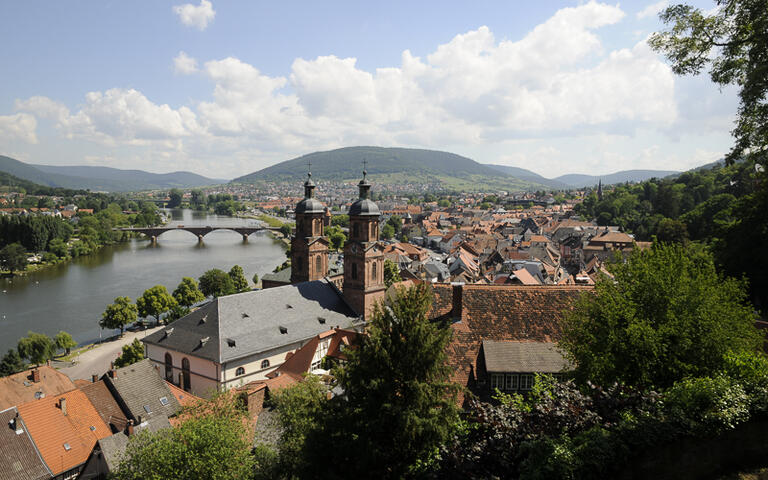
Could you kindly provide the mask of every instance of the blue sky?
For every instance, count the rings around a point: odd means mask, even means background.
[[[159,172],[189,170],[218,178],[232,178],[308,152],[361,144],[444,149],[482,162],[521,166],[550,177],[571,172],[602,174],[629,168],[685,169],[718,159],[732,146],[729,133],[738,101],[732,88],[721,91],[706,78],[676,78],[665,63],[645,46],[646,35],[661,28],[656,15],[664,2],[587,3],[583,2],[324,2],[204,0],[180,1],[102,1],[3,2],[0,7],[0,66],[0,153],[32,163],[64,165],[94,164]]]

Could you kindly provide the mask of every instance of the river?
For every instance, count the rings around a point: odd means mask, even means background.
[[[191,232],[173,231],[161,234],[155,247],[146,239],[133,239],[128,243],[105,247],[97,253],[20,277],[0,279],[0,357],[30,330],[52,336],[61,330],[67,331],[81,344],[98,340],[100,333],[98,322],[107,305],[118,296],[129,296],[134,301],[144,290],[158,284],[165,285],[171,293],[183,276],[198,277],[208,269],[217,268],[227,271],[235,264],[242,266],[248,281],[256,272],[261,277],[286,259],[283,248],[265,232],[253,233],[245,243],[240,234],[227,230],[217,230],[206,235],[202,244]],[[254,225],[254,220],[226,217],[184,209],[164,210],[171,220],[169,225],[234,226]],[[103,330],[104,336],[113,335],[113,330]]]

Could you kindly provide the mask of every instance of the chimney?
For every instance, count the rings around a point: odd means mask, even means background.
[[[65,416],[67,415],[67,411],[66,398],[64,398],[62,397],[59,402],[59,407],[61,410],[63,415]]]
[[[92,374],[92,383],[96,383],[98,380],[98,375],[96,374]]]
[[[35,383],[39,383],[40,381],[40,372],[38,368],[34,368],[36,369],[32,370],[32,381]]]
[[[451,316],[454,320],[454,322],[461,321],[462,317],[463,301],[463,284],[452,284],[452,305]]]
[[[110,362],[110,368],[108,372],[108,376],[111,378],[115,378],[114,362]]]
[[[128,436],[132,436],[134,433],[134,424],[133,420],[128,420],[127,431],[128,432],[126,432]]]
[[[181,390],[186,390],[184,383],[184,379],[183,372],[179,372],[179,388],[183,389]]]

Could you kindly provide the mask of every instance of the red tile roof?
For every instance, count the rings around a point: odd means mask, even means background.
[[[69,391],[74,390],[76,386],[69,377],[46,365],[38,368],[40,376],[40,382],[33,382],[33,370],[29,370],[8,376],[0,379],[0,410],[19,405],[31,401],[36,400],[35,394],[40,391],[45,396],[54,396]]]
[[[82,464],[87,460],[97,440],[113,435],[85,394],[79,390],[73,390],[62,395],[52,396],[26,403],[18,407],[19,412],[24,421],[31,436],[39,450],[43,459],[55,476]],[[66,416],[59,406],[61,398],[66,400]]]

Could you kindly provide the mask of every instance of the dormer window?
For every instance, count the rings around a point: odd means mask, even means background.
[[[245,374],[245,370],[244,367],[238,367],[235,374],[236,376],[240,376]]]
[[[280,333],[283,334],[287,334],[288,332],[288,331],[287,327],[283,326],[280,326],[279,329]]]
[[[270,364],[270,361],[267,359],[266,359],[261,362],[261,367],[262,369],[269,368]]]

